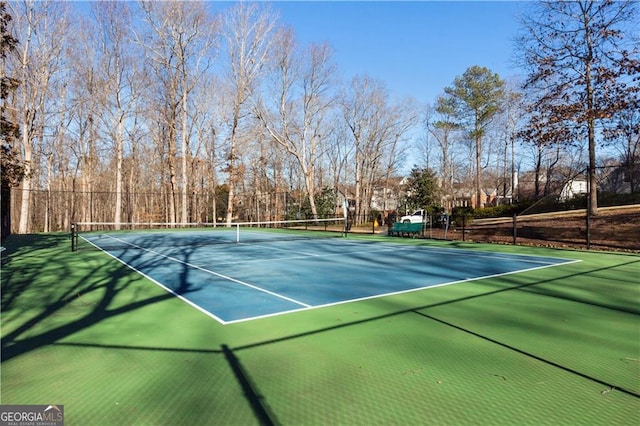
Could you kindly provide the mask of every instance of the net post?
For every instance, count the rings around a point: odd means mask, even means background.
[[[239,224],[235,224],[236,230],[236,243],[239,243],[240,241],[240,230],[239,232],[240,227]]]

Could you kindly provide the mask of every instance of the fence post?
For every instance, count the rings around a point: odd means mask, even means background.
[[[72,252],[75,252],[77,248],[76,245],[76,225],[77,224],[73,223],[71,225],[71,231],[70,235],[71,239],[71,248]]]
[[[464,243],[465,239],[466,221],[466,219],[463,215],[462,220],[462,240]]]
[[[586,206],[586,250],[590,250],[590,220],[591,198],[591,192],[593,189],[590,184],[590,167],[587,167],[586,170],[587,193]]]
[[[513,219],[513,245],[517,245],[517,216],[514,212]]]

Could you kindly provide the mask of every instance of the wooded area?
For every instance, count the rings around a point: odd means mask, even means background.
[[[384,83],[362,74],[344,80],[329,43],[299,44],[295,35],[267,4],[240,2],[215,12],[210,2],[92,2],[81,7],[76,2],[28,1],[8,2],[3,20],[2,119],[17,125],[20,134],[3,130],[3,188],[11,186],[12,231],[19,233],[67,230],[72,222],[230,222],[240,220],[269,220],[322,215],[316,200],[328,191],[352,202],[355,218],[367,218],[376,188],[393,188],[410,158],[411,149],[420,147],[422,168],[434,171],[439,183],[438,197],[451,201],[456,198],[456,188],[468,188],[482,207],[481,190],[495,188],[504,200],[515,201],[515,173],[532,164],[536,197],[545,196],[545,183],[553,176],[569,177],[588,169],[592,190],[598,187],[597,167],[604,164],[624,168],[626,186],[619,191],[638,192],[640,145],[640,64],[638,46],[638,11],[633,2],[543,2],[532,4],[519,41],[522,66],[529,74],[525,82],[506,80],[486,68],[471,64],[431,106],[420,105],[413,99],[392,99]],[[13,164],[25,168],[16,172],[21,178],[4,181]],[[410,197],[394,203],[413,209]],[[562,57],[563,45],[576,48]],[[596,212],[597,199],[590,204]]]

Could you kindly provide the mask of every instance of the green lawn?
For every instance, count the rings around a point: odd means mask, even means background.
[[[2,333],[1,404],[64,404],[67,425],[181,425],[204,424],[244,425],[259,424],[306,425],[508,424],[515,425],[640,424],[640,256],[634,255],[386,238],[404,244],[424,244],[573,258],[582,262],[392,296],[222,326],[112,258],[93,249],[72,253],[67,234],[12,236],[4,244],[2,271]]]

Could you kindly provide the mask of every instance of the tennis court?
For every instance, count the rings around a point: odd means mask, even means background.
[[[291,238],[291,231],[287,229],[284,240],[278,229],[243,229],[241,241],[235,228],[219,228],[212,230],[168,231],[98,232],[82,236],[87,242],[105,251],[129,267],[149,278],[159,285],[222,323],[229,323],[302,310],[390,295],[569,263],[572,259],[502,254],[455,249],[412,246],[338,238]]]
[[[638,254],[579,251],[358,235],[311,238],[298,229],[283,239],[279,230],[258,229],[254,238],[237,237],[233,230],[100,230],[81,234],[78,250],[71,252],[69,234],[13,235],[2,244],[2,324],[1,404],[63,404],[67,424],[116,425],[178,425],[201,424],[250,425],[368,425],[375,424],[432,425],[503,424],[533,425],[640,424],[640,263]]]

